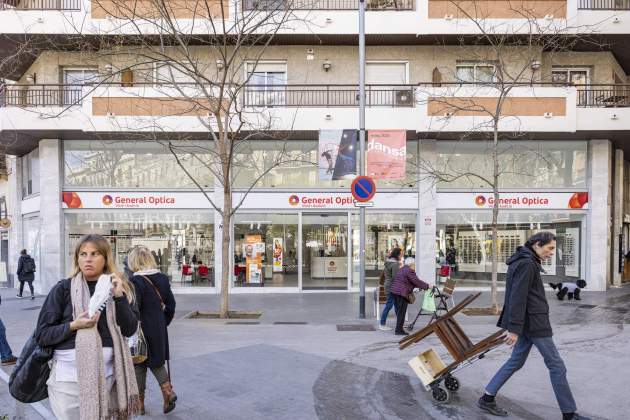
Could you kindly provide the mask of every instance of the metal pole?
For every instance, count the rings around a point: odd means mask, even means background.
[[[365,50],[365,0],[360,0],[359,3],[359,132],[360,154],[360,175],[366,175],[365,148]],[[360,207],[360,242],[359,247],[360,257],[359,270],[360,286],[359,317],[364,320],[366,316],[365,307],[365,227],[366,219],[365,214],[366,210],[365,207]]]

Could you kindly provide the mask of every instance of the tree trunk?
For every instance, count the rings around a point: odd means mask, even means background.
[[[494,122],[493,143],[493,192],[494,202],[492,210],[492,251],[491,268],[492,272],[491,277],[492,281],[491,286],[491,309],[493,313],[498,314],[498,308],[497,294],[498,284],[498,237],[497,235],[499,207],[499,168],[498,133],[498,121],[496,118]]]
[[[223,205],[222,228],[222,252],[221,283],[220,310],[220,318],[229,318],[229,290],[230,268],[231,255],[230,254],[230,232],[231,218],[232,200],[231,189],[227,186],[224,190]]]

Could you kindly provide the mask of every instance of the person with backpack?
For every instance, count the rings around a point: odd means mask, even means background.
[[[34,300],[35,299],[33,283],[36,271],[36,267],[34,259],[28,254],[26,249],[22,249],[18,262],[17,276],[20,283],[19,294],[16,296],[22,299],[23,295],[24,283],[27,282],[31,293],[31,299]]]

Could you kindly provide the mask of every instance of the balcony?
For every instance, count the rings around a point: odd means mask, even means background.
[[[243,0],[242,6],[244,10],[283,10],[289,8],[296,11],[303,10],[338,11],[356,11],[359,7],[359,0],[297,0],[293,1],[289,0]],[[414,10],[414,0],[366,0],[366,10],[371,11],[410,11]]]
[[[82,0],[0,0],[0,10],[21,10],[60,11],[80,11],[81,9]]]
[[[579,10],[602,10],[625,11],[630,11],[630,0],[579,0],[578,7]]]
[[[0,88],[0,107],[62,107],[82,104],[82,86],[56,85],[2,85]]]

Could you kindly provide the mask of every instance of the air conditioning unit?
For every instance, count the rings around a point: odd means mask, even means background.
[[[412,106],[414,102],[414,95],[412,90],[398,90],[395,94],[395,104],[398,106]]]

